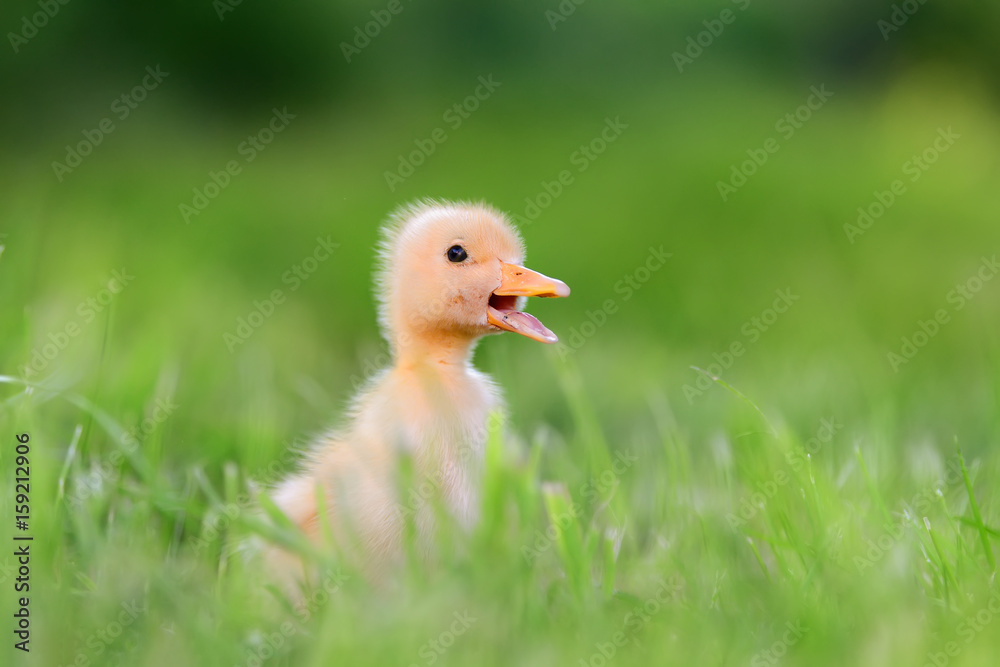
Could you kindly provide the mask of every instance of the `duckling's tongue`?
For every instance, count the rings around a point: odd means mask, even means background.
[[[537,318],[525,312],[516,310],[501,310],[488,305],[487,319],[490,324],[502,329],[523,335],[537,341],[545,343],[553,343],[558,342],[557,336],[543,325]]]

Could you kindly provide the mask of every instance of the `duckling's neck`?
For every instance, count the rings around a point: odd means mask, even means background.
[[[415,337],[401,337],[396,341],[395,352],[395,366],[399,369],[413,369],[430,366],[443,366],[464,369],[469,365],[477,339],[463,336],[442,334]]]
[[[448,449],[447,442],[462,443],[469,430],[485,423],[490,412],[495,408],[496,398],[488,381],[472,367],[471,358],[476,339],[449,338],[438,340],[408,341],[407,345],[398,348],[389,381],[399,387],[401,399],[395,404],[406,406],[403,417],[404,422],[424,435],[416,439],[423,442],[430,433],[433,448],[439,450]]]

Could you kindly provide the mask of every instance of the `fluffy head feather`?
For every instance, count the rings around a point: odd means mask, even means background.
[[[487,305],[491,294],[501,283],[501,262],[520,265],[524,260],[524,244],[515,227],[502,213],[482,203],[436,201],[427,199],[402,206],[392,213],[382,229],[375,283],[380,325],[383,335],[395,351],[415,341],[446,338],[467,340],[498,331],[486,322]],[[453,245],[460,245],[468,252],[468,259],[460,263],[448,261],[447,252]]]

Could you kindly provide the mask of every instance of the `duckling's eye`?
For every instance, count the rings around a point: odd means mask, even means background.
[[[468,256],[466,250],[460,245],[454,245],[448,249],[446,254],[449,261],[456,263],[460,263],[467,259]]]

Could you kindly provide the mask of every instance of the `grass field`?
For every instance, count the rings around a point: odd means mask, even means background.
[[[198,120],[197,112],[150,102],[60,182],[50,166],[95,116],[87,110],[20,160],[0,157],[0,245],[0,469],[3,473],[0,592],[7,628],[17,607],[14,542],[16,434],[30,434],[31,653],[18,652],[8,630],[0,654],[3,665],[937,665],[995,665],[1000,648],[998,445],[1000,430],[1000,281],[993,281],[1000,229],[998,113],[987,97],[941,73],[927,70],[873,93],[825,82],[833,94],[789,135],[778,121],[807,102],[813,82],[780,87],[749,78],[685,79],[668,93],[624,84],[621,94],[579,104],[507,81],[392,192],[384,173],[442,122],[442,100],[428,97],[397,116],[359,106],[296,116],[250,163],[237,146],[269,122],[269,113],[238,128]],[[445,529],[435,559],[411,563],[392,585],[374,589],[352,570],[316,555],[324,584],[300,606],[282,604],[263,584],[263,574],[233,551],[259,528],[250,494],[295,467],[294,450],[336,419],[357,385],[387,360],[375,324],[369,279],[378,224],[398,202],[428,196],[484,199],[521,217],[530,266],[571,284],[572,298],[530,305],[565,344],[549,348],[512,335],[483,341],[476,362],[503,385],[512,414],[489,450],[482,523],[472,536]],[[181,212],[231,159],[243,166],[189,223]],[[723,200],[718,185],[774,138],[779,147]],[[576,152],[601,134],[609,119],[627,125],[593,160]],[[546,200],[562,169],[573,181]],[[450,91],[457,99],[477,85],[471,79]],[[861,206],[873,219],[855,230]]]

